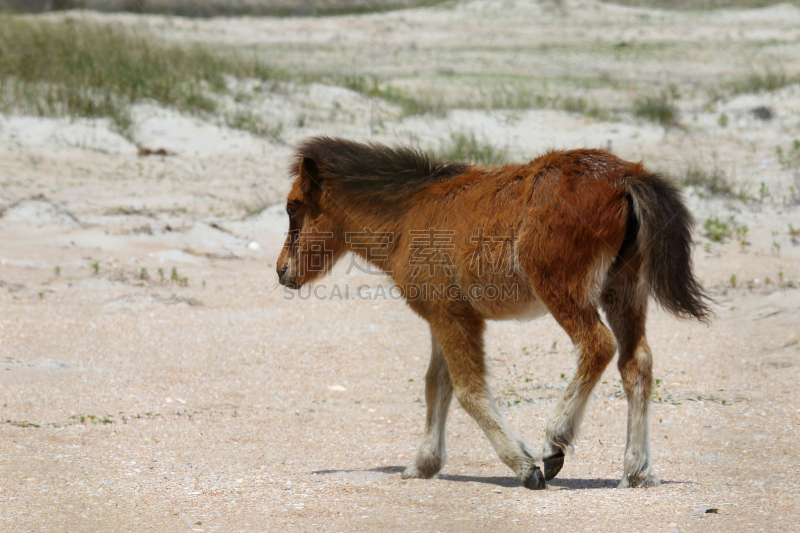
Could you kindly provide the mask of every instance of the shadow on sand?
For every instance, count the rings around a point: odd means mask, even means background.
[[[601,489],[611,489],[616,487],[619,482],[619,479],[593,479],[571,478],[557,478],[550,481],[548,485],[570,490]],[[470,482],[481,483],[505,487],[522,487],[521,482],[514,476],[477,476],[446,474],[440,474],[437,478],[446,481],[469,483]],[[312,473],[319,475],[362,475],[371,473],[376,474],[399,474],[406,468],[402,466],[386,466],[367,469],[339,470],[319,470]],[[678,483],[683,482],[662,481],[661,484]]]

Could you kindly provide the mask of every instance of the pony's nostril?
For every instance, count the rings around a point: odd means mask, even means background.
[[[279,276],[279,280],[282,280],[284,277],[288,269],[288,266],[284,266],[278,273]]]

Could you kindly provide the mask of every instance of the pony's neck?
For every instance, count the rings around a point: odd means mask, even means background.
[[[340,195],[331,198],[336,221],[335,225],[347,250],[353,253],[382,270],[386,271],[391,270],[392,254],[402,236],[403,218],[408,214],[396,205],[376,204],[368,199],[362,199],[349,195]]]

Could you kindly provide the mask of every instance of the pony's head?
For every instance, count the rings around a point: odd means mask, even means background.
[[[280,283],[288,288],[296,289],[323,276],[345,252],[344,240],[340,226],[332,215],[336,210],[323,190],[323,179],[314,160],[305,156],[292,165],[292,173],[297,172],[297,176],[288,195],[286,208],[290,223],[286,241],[277,261],[276,268]]]
[[[277,263],[277,271],[281,285],[296,289],[324,275],[347,250],[345,235],[348,227],[357,232],[384,223],[375,217],[391,220],[415,194],[429,185],[447,180],[468,171],[472,167],[464,163],[447,163],[431,158],[429,154],[413,148],[388,146],[319,136],[307,139],[298,145],[290,171],[296,178],[287,199],[287,212],[290,218],[289,233]]]

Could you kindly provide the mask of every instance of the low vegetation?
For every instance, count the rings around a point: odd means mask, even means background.
[[[671,91],[665,90],[660,91],[660,92],[638,96],[634,98],[632,111],[634,116],[663,126],[666,130],[678,125],[678,116],[679,114],[674,102],[675,96]]]
[[[444,116],[450,108],[445,102],[444,98],[439,95],[428,95],[424,97],[420,95],[411,95],[400,90],[389,84],[382,84],[378,78],[359,76],[347,76],[342,80],[335,80],[349,89],[371,98],[380,98],[397,105],[401,108],[403,116],[410,116],[430,114],[437,116]]]
[[[761,69],[754,69],[742,76],[722,81],[708,89],[709,95],[712,102],[740,94],[766,92],[778,90],[789,85],[800,83],[800,75],[787,75],[782,67],[768,67]]]
[[[800,82],[800,78],[787,76],[783,69],[776,69],[768,68],[762,71],[758,71],[754,70],[742,78],[731,80],[728,84],[729,92],[733,94],[752,93],[757,93],[763,91],[774,91],[794,83]]]
[[[782,3],[786,3],[786,0],[663,0],[654,6],[660,9],[707,10],[725,8],[760,8]],[[601,0],[605,2],[634,6],[653,8],[654,4],[649,0]],[[793,2],[788,2],[798,4],[796,0]]]
[[[728,223],[720,220],[716,217],[706,220],[703,226],[706,237],[713,242],[721,242],[730,236],[730,228]]]
[[[200,44],[177,43],[139,29],[79,19],[39,20],[0,13],[0,91],[3,95],[0,111],[40,116],[64,116],[76,118],[109,118],[115,130],[128,137],[132,136],[131,106],[137,102],[148,101],[209,118],[233,128],[245,130],[257,135],[280,140],[283,126],[269,122],[246,106],[231,108],[230,101],[240,101],[234,79],[253,79],[273,84],[288,81],[306,82],[323,78],[300,73],[292,77],[248,53],[216,49]],[[323,81],[343,85],[368,97],[379,98],[399,106],[403,116],[423,115],[444,116],[453,108],[519,110],[545,108],[562,109],[600,119],[612,119],[613,112],[597,108],[584,98],[575,96],[549,96],[535,92],[528,84],[514,83],[486,86],[474,97],[453,102],[437,92],[410,93],[371,77],[353,76],[341,79],[327,79]]]
[[[684,187],[693,186],[698,192],[707,194],[711,196],[719,196],[743,200],[749,199],[745,185],[736,181],[727,175],[724,169],[715,163],[710,167],[695,161],[687,163],[681,174],[672,176],[678,184]]]
[[[245,218],[255,216],[261,213],[271,205],[275,203],[274,197],[261,189],[256,183],[251,185],[251,189],[247,197],[247,201],[240,204],[241,207],[245,214]]]
[[[361,76],[350,76],[340,80],[333,81],[368,97],[379,98],[399,106],[403,116],[428,115],[443,117],[452,109],[521,111],[532,109],[560,109],[603,120],[614,120],[617,114],[612,110],[599,108],[583,97],[573,96],[550,96],[534,91],[527,83],[502,83],[482,86],[477,94],[469,98],[449,99],[442,94],[431,91],[425,92],[410,93],[381,82],[378,78]]]
[[[229,93],[226,76],[272,80],[281,78],[282,74],[255,58],[243,54],[218,52],[200,44],[179,44],[116,25],[69,19],[59,21],[35,20],[8,15],[0,15],[0,85],[4,112],[15,110],[23,113],[41,116],[63,116],[93,118],[108,117],[121,133],[128,134],[131,125],[130,106],[137,101],[150,100],[188,112],[202,114],[217,111],[218,96]],[[245,120],[242,126],[249,130],[251,124]]]
[[[481,98],[480,105],[492,109],[519,110],[548,107],[550,102],[546,96],[537,93],[531,88],[521,83],[514,83],[512,84],[499,85],[490,88],[486,87],[481,89]]]
[[[790,147],[784,151],[783,147],[779,146],[776,147],[776,153],[780,164],[786,169],[796,169],[800,168],[800,140],[794,139]]]
[[[475,163],[487,166],[492,166],[501,165],[507,162],[509,158],[509,154],[507,149],[497,147],[485,139],[478,139],[474,132],[472,133],[457,132],[451,134],[449,141],[444,143],[440,150],[434,155],[446,161],[463,161]]]
[[[181,276],[178,272],[177,268],[173,266],[171,273],[170,280],[180,286],[188,286],[189,278],[185,276]]]
[[[361,0],[161,0],[30,0],[24,1],[0,0],[0,8],[21,9],[25,11],[39,11],[81,9],[92,9],[100,11],[125,11],[139,13],[152,13],[191,17],[235,16],[247,15],[254,16],[310,16],[339,15],[382,12],[398,9],[435,5],[444,0],[372,0],[368,2]]]
[[[225,124],[231,128],[244,130],[249,132],[256,136],[270,138],[276,140],[281,140],[284,125],[281,123],[272,123],[248,109],[242,107],[225,115]]]
[[[712,242],[723,242],[730,238],[736,238],[743,250],[749,244],[746,240],[750,229],[745,225],[741,225],[737,223],[734,216],[730,216],[727,220],[722,220],[717,217],[713,217],[706,220],[703,226],[705,232],[705,236]]]
[[[473,109],[482,108],[497,110],[557,109],[585,115],[593,118],[610,119],[613,115],[612,111],[602,109],[591,103],[584,97],[570,94],[563,96],[551,96],[536,92],[527,85],[519,83],[499,85],[482,89],[480,97],[477,101],[461,103],[460,107]]]

